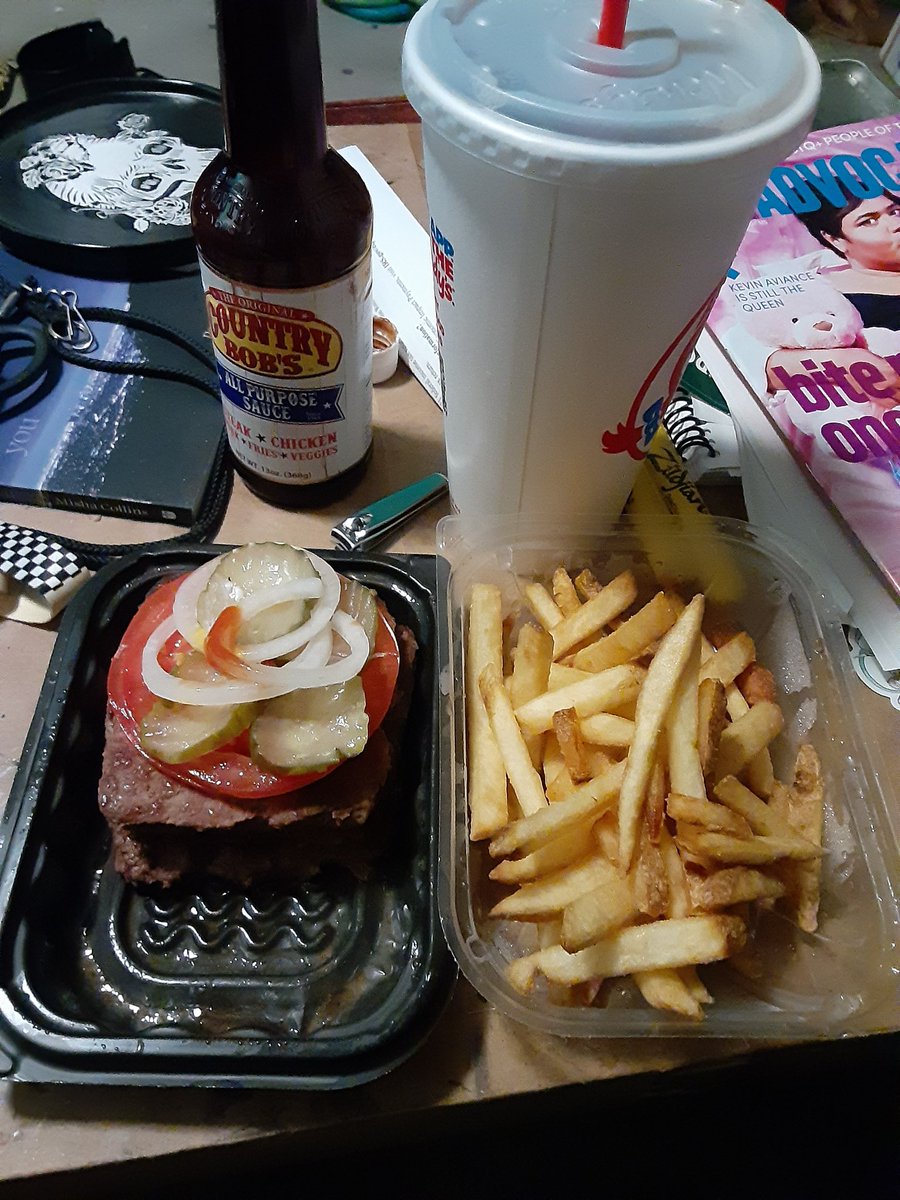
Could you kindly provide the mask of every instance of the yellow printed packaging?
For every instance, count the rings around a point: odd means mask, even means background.
[[[688,477],[682,460],[664,427],[660,425],[650,444],[624,511],[633,518],[649,559],[656,567],[662,583],[685,576],[685,555],[697,554],[696,576],[705,580],[707,595],[712,600],[725,603],[738,600],[743,590],[741,578],[728,549],[716,534],[715,523],[695,486]],[[701,535],[689,548],[683,544],[674,548],[671,538],[654,527],[659,518],[676,516],[684,532]],[[710,563],[715,569],[710,574]]]

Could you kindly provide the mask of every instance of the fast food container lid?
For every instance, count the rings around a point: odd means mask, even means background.
[[[402,765],[393,798],[390,846],[365,881],[330,870],[293,889],[236,889],[216,884],[159,891],[127,886],[110,865],[108,829],[97,804],[109,661],[138,606],[155,584],[191,569],[224,547],[181,548],[124,557],[97,574],[67,608],[3,819],[0,858],[0,1075],[10,1080],[167,1086],[235,1086],[323,1091],[357,1086],[387,1073],[419,1049],[444,1009],[457,974],[441,931],[436,899],[438,767],[436,745],[435,596],[443,570],[433,556],[377,556],[321,550],[334,567],[374,588],[396,620],[411,629],[419,645],[410,717],[396,761]]]

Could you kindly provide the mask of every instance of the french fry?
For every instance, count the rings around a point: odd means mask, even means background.
[[[748,838],[753,835],[753,830],[746,819],[723,804],[671,792],[666,800],[666,811],[674,820],[700,826],[709,830],[731,834],[736,837]]]
[[[766,835],[786,840],[793,840],[808,848],[813,847],[817,844],[804,838],[785,820],[765,802],[733,776],[728,776],[716,783],[715,794],[720,801],[734,812],[739,813],[749,824],[755,834]]]
[[[633,974],[638,971],[669,969],[712,962],[726,958],[742,946],[746,937],[746,927],[740,919],[727,915],[699,915],[676,920],[668,919],[625,928],[571,955],[561,946],[543,948],[533,955],[526,971],[532,981],[538,970],[550,980],[571,985],[598,977],[607,978]]]
[[[638,971],[633,974],[634,981],[646,1001],[653,1007],[658,1009],[672,1011],[693,1020],[701,1020],[703,1015],[701,1003],[688,986],[679,972],[673,969],[660,969],[651,971]]]
[[[670,598],[664,592],[659,592],[651,600],[619,626],[615,631],[576,652],[573,663],[575,668],[593,671],[601,670],[630,661],[646,651],[655,641],[664,635],[676,620],[678,613]]]
[[[666,740],[670,790],[699,798],[706,798],[706,786],[702,768],[699,745],[699,708],[698,691],[699,687],[700,645],[698,638],[681,674],[664,725]]]
[[[668,709],[685,665],[690,658],[700,632],[704,606],[704,596],[697,594],[665,636],[647,671],[647,675],[639,694],[636,712],[634,737],[627,757],[620,798],[619,815],[620,848],[619,869],[625,872],[629,870],[634,856],[647,785],[652,769],[656,745]]]
[[[490,665],[484,668],[479,678],[479,687],[494,736],[500,751],[506,774],[513,789],[523,814],[527,815],[546,807],[548,803],[540,776],[533,766],[529,750],[515,716],[513,708],[496,666]]]
[[[713,998],[701,980],[694,966],[679,968],[678,973],[692,997],[701,1005],[711,1003]]]
[[[546,631],[526,622],[520,629],[513,655],[513,667],[510,679],[509,696],[514,709],[548,690],[549,672],[552,660],[552,639]],[[539,768],[542,760],[543,737],[539,735],[529,735],[526,740],[533,766]]]
[[[554,600],[563,615],[568,616],[579,610],[582,604],[568,571],[564,567],[559,567],[554,572],[551,585]]]
[[[748,710],[746,714],[723,729],[720,739],[714,774],[717,781],[727,776],[740,774],[761,751],[766,749],[783,728],[784,720],[781,708],[776,704],[769,702],[761,702]]]
[[[584,750],[590,777],[594,777],[604,772],[616,762],[616,756],[597,746],[587,745]]]
[[[700,681],[698,689],[698,738],[701,767],[704,779],[708,779],[714,770],[720,737],[727,722],[727,711],[724,685],[717,679],[707,678]]]
[[[707,678],[717,679],[724,685],[731,684],[739,674],[755,661],[756,652],[754,643],[747,633],[741,632],[732,637],[717,650],[706,658],[700,669],[700,680]]]
[[[534,734],[544,732],[552,728],[554,712],[573,707],[580,718],[591,716],[608,708],[624,703],[639,692],[647,670],[632,664],[626,664],[591,676],[586,679],[536,697],[516,710],[516,716],[524,732]]]
[[[783,820],[784,824],[789,824],[790,800],[790,789],[788,785],[776,780],[770,793],[765,799],[771,811]]]
[[[517,884],[532,881],[558,870],[571,863],[587,856],[597,847],[592,829],[593,821],[589,819],[583,823],[566,830],[556,838],[540,846],[529,854],[517,859],[504,859],[489,872],[491,879],[506,884]]]
[[[604,585],[591,571],[559,567],[541,584],[520,580],[520,593],[538,625],[513,610],[500,622],[499,593],[470,606],[466,664],[482,660],[474,685],[503,773],[505,820],[487,836],[491,883],[514,889],[490,909],[490,918],[530,925],[533,951],[507,964],[509,984],[525,996],[542,975],[542,997],[557,1005],[591,1005],[605,979],[630,974],[646,1004],[696,1022],[713,999],[697,967],[728,957],[738,971],[758,978],[772,964],[749,936],[758,911],[776,907],[807,932],[817,929],[824,809],[822,768],[812,746],[800,747],[790,785],[776,780],[769,748],[784,726],[773,675],[759,662],[749,633],[720,623],[704,630],[705,596],[662,591],[636,606],[637,582],[628,570]],[[479,748],[470,720],[467,745],[470,765]],[[503,679],[502,652],[518,628]]]
[[[775,702],[777,695],[774,677],[771,671],[757,662],[752,662],[734,681],[747,702],[751,707],[761,701]]]
[[[784,894],[784,885],[777,879],[748,867],[730,867],[715,872],[703,878],[692,879],[690,883],[691,897],[694,908],[701,911],[712,911],[751,901],[776,899]]]
[[[701,829],[693,826],[679,826],[677,839],[686,848],[698,853],[702,859],[730,864],[756,866],[773,863],[782,858],[798,859],[803,860],[817,857],[821,852],[819,848],[796,837],[789,839],[766,835],[745,839]]]
[[[538,924],[536,932],[539,947],[543,948],[559,944],[560,938],[561,920],[553,919]],[[570,1005],[577,1002],[576,994],[584,985],[577,989],[557,984],[548,984],[548,998],[553,1003],[563,1005]]]
[[[541,768],[546,789],[552,780],[565,766],[565,762],[555,736],[551,730],[544,737],[542,744],[542,761]]]
[[[634,894],[638,909],[642,914],[654,918],[666,915],[668,902],[668,883],[663,854],[651,839],[647,821],[645,821],[641,834],[637,859],[634,874]]]
[[[592,944],[634,920],[639,914],[630,877],[622,878],[613,864],[609,864],[610,868],[608,876],[595,887],[572,901],[563,911],[561,927],[560,942],[567,951],[573,952]]]
[[[599,594],[603,587],[589,569],[583,569],[575,578],[574,582],[577,592],[582,600],[586,601]]]
[[[663,860],[667,883],[667,918],[679,918],[689,916],[692,912],[692,903],[685,870],[676,843],[667,828],[663,825],[659,845]]]
[[[711,623],[705,622],[703,640],[704,644],[708,646],[709,651],[718,650],[740,632],[740,628],[731,621],[720,618]]]
[[[602,775],[576,787],[567,797],[535,813],[510,823],[489,842],[489,852],[492,858],[505,858],[517,850],[529,853],[588,816],[600,817],[615,804],[624,774],[624,763],[616,763]]]
[[[618,861],[618,824],[616,815],[614,811],[608,811],[596,821],[593,827],[594,838],[606,858],[616,865]]]
[[[633,739],[634,729],[634,722],[624,717],[610,713],[598,713],[590,717],[583,718],[579,724],[580,733],[583,740],[591,744],[605,747],[616,748],[628,747]]]
[[[612,876],[615,870],[601,855],[597,854],[544,876],[534,881],[523,884],[517,890],[494,905],[489,913],[490,917],[529,921],[543,920],[563,911],[568,905]]]
[[[559,710],[553,714],[553,728],[570,777],[574,783],[580,783],[592,777],[592,773],[579,727],[577,716],[574,708]]]
[[[551,805],[555,804],[569,796],[578,785],[572,779],[567,768],[564,764],[561,769],[554,775],[546,789],[547,799]]]
[[[676,823],[674,836],[678,852],[685,869],[686,876],[690,875],[693,869],[700,869],[704,871],[715,869],[719,864],[709,856],[705,855],[695,843],[697,835],[704,831],[702,826],[698,826],[682,821]]]
[[[552,804],[568,796],[578,785],[572,778],[555,733],[552,730],[545,735],[545,751],[543,761],[543,772],[547,799]],[[591,769],[588,774],[589,778],[600,773],[600,771]]]
[[[752,789],[757,795],[767,797],[774,786],[775,778],[771,757],[767,748],[759,751],[749,764],[746,770],[747,781]],[[726,708],[732,723],[736,722],[750,711],[750,706],[735,683],[726,686]]]
[[[541,955],[547,947],[533,953],[510,961],[506,967],[506,977],[511,987],[520,994],[526,996],[531,992],[538,969]]]
[[[645,822],[651,844],[656,847],[659,842],[665,814],[666,794],[666,772],[658,758],[654,765],[647,791],[647,795],[645,811]]]
[[[477,583],[470,592],[466,651],[467,759],[467,782],[470,819],[470,838],[474,841],[492,837],[506,824],[508,818],[507,785],[505,769],[478,687],[479,675],[489,665],[498,671],[502,670],[502,609],[499,587]]]
[[[523,595],[526,603],[545,630],[552,631],[553,627],[561,622],[563,618],[563,614],[546,588],[540,583],[533,582],[525,585]]]
[[[551,630],[554,642],[554,658],[559,659],[582,642],[591,637],[626,609],[636,598],[638,586],[631,571],[624,571],[603,588],[601,592],[581,605],[578,610],[567,616],[554,625]]]
[[[573,667],[563,664],[553,662],[550,668],[548,678],[547,691],[554,691],[573,683],[580,682],[592,678],[593,672],[579,670]]]
[[[821,846],[824,823],[824,786],[822,780],[822,764],[812,745],[801,745],[797,753],[797,762],[794,771],[788,819],[799,834],[816,846]],[[793,878],[787,882],[787,894],[788,906],[801,929],[811,934],[818,928],[818,901],[820,901],[821,859],[813,859],[797,868]]]
[[[822,846],[824,817],[824,792],[821,763],[815,749],[809,744],[799,746],[792,784],[788,792],[788,820],[797,833],[816,846]],[[806,862],[794,862],[783,865],[786,894],[783,908],[787,915],[796,921],[801,929],[811,933],[817,929],[820,894],[821,859],[813,859]]]

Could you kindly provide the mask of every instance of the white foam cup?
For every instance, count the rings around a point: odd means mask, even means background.
[[[636,471],[737,248],[771,168],[800,144],[810,127],[820,88],[820,67],[808,43],[764,0],[632,0],[622,49],[601,48],[596,39],[602,0],[430,0],[411,20],[402,49],[406,95],[422,119],[443,385],[448,476],[453,504],[464,517],[517,513],[557,517],[618,513],[631,490]]]

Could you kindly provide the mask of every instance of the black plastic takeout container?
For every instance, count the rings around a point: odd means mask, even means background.
[[[440,932],[435,889],[438,808],[436,751],[435,594],[445,570],[433,556],[375,556],[319,551],[337,569],[375,588],[396,620],[412,629],[418,644],[414,694],[400,759],[398,819],[391,846],[365,883],[335,869],[287,892],[208,886],[201,890],[156,891],[128,886],[111,867],[108,830],[97,806],[108,665],[129,621],[154,585],[196,566],[225,547],[180,548],[130,556],[103,570],[80,592],[64,617],[0,831],[0,1072],[20,1081],[325,1089],[352,1087],[384,1074],[411,1055],[428,1034],[449,996],[457,972]]]

